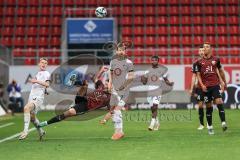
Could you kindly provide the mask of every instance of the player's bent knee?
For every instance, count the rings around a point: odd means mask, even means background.
[[[69,108],[68,115],[71,116],[75,116],[76,114],[76,110],[72,108],[70,110]]]

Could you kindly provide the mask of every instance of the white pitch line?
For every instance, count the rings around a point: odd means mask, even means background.
[[[8,123],[0,126],[0,128],[2,128],[13,125],[15,124],[12,122],[10,123]]]
[[[0,143],[2,143],[9,140],[13,139],[21,135],[22,132],[20,132],[16,134],[9,137],[5,138],[1,140],[0,139]],[[29,133],[37,129],[35,128],[31,128],[29,131]]]

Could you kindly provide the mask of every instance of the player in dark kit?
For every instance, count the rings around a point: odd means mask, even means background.
[[[219,115],[222,123],[223,132],[227,130],[227,127],[225,119],[225,112],[223,107],[223,103],[221,90],[220,85],[220,80],[217,73],[217,68],[224,83],[224,88],[226,88],[226,81],[223,69],[222,69],[220,61],[218,58],[212,56],[212,52],[211,45],[208,43],[204,43],[203,48],[204,46],[204,55],[202,59],[198,61],[196,69],[197,73],[198,80],[205,95],[204,96],[204,100],[206,104],[207,110],[206,114],[207,118],[208,126],[208,131],[210,135],[214,133],[212,123],[212,116],[213,108],[210,101],[214,100],[216,105],[217,105],[219,111]]]
[[[198,112],[200,124],[198,128],[198,130],[203,130],[204,128],[204,111],[203,106],[204,100],[204,96],[200,85],[198,81],[197,86],[195,83],[197,79],[197,64],[200,59],[199,59],[195,61],[192,66],[192,71],[193,75],[192,76],[192,80],[191,84],[190,91],[189,91],[192,96],[192,94],[196,95],[196,97],[198,104]],[[204,53],[204,48],[202,47],[200,47],[198,53],[201,58],[203,57]]]
[[[37,126],[39,127],[43,127],[48,125],[54,123],[64,120],[66,118],[74,116],[83,114],[90,111],[98,109],[104,107],[109,107],[110,99],[111,95],[109,92],[105,91],[105,87],[101,80],[98,80],[95,84],[95,89],[93,92],[87,93],[87,85],[83,85],[79,90],[79,92],[76,96],[75,100],[75,104],[74,106],[70,108],[62,114],[60,115],[58,115],[47,121],[42,122]]]

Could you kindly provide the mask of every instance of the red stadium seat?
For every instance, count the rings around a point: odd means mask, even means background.
[[[239,14],[239,10],[237,5],[229,5],[228,8],[228,14],[231,15],[238,15]]]
[[[29,2],[29,6],[38,6],[39,4],[39,0],[30,0]]]
[[[240,29],[239,26],[235,25],[231,25],[233,26],[229,26],[229,33],[232,34],[236,34],[236,35],[240,33]]]
[[[184,64],[192,64],[193,61],[191,57],[184,57],[184,61],[183,59]]]
[[[191,2],[195,5],[201,5],[202,4],[202,0],[195,0]]]
[[[157,10],[156,11],[157,14],[160,15],[167,15],[167,7],[165,6],[158,6]],[[159,18],[160,18],[160,17],[159,16]]]
[[[190,5],[192,0],[181,0],[181,4],[188,5]]]
[[[200,26],[199,24],[198,26],[194,26],[193,28],[193,32],[195,35],[199,35],[204,33],[203,30],[203,26],[202,25]]]
[[[40,27],[39,30],[39,35],[42,36],[48,36],[50,34],[49,29],[48,27]]]
[[[182,6],[181,10],[181,14],[184,15],[190,15],[191,13],[191,8],[188,6]],[[187,0],[187,1],[188,1],[189,0]]]
[[[24,64],[27,65],[35,65],[36,63],[35,59],[31,58],[27,58],[24,60]]]
[[[156,33],[156,27],[147,27],[146,30],[146,34],[149,35],[155,35]]]
[[[17,15],[19,16],[23,16],[27,15],[27,8],[23,7],[19,7],[17,10]]]
[[[50,18],[48,17],[41,17],[38,19],[39,25],[44,26],[48,26],[50,21]]]
[[[62,0],[55,0],[51,2],[53,3],[52,4],[56,6],[61,6],[62,4]]]
[[[203,24],[203,17],[199,16],[193,16],[195,17],[191,17],[191,20],[193,24]]]
[[[24,17],[17,17],[16,22],[17,27],[18,26],[22,26],[26,25],[26,18]]]
[[[4,27],[2,30],[2,34],[0,35],[5,36],[12,36],[13,35],[14,27]]]
[[[149,0],[145,1],[147,5],[156,5],[156,1],[154,0]]]
[[[147,16],[151,16],[155,15],[156,11],[155,13],[156,10],[155,7],[146,7],[145,11],[146,9],[146,12],[145,12]]]
[[[205,4],[210,5],[214,5],[215,4],[215,0],[205,0],[205,2],[204,0]]]
[[[126,17],[122,17],[120,23],[123,25],[131,25],[132,24],[132,20],[131,17],[125,16]]]
[[[230,42],[229,43],[233,46],[237,45],[238,46],[239,46],[240,40],[240,36],[230,36]]]
[[[172,1],[168,1],[170,5],[176,5],[180,2],[177,0],[170,0]]]
[[[180,58],[181,57],[171,57],[170,62],[169,63],[174,65],[179,64],[181,63]]]
[[[14,24],[14,18],[12,17],[6,17],[4,20],[5,27],[6,26],[13,26]]]
[[[208,42],[212,43],[210,44],[215,44],[215,36],[210,36],[206,37],[205,41]]]
[[[226,57],[220,57],[220,62],[223,64],[228,64],[229,63],[229,59]]]
[[[38,46],[41,47],[45,47],[46,48],[47,47],[49,43],[48,42],[48,38],[44,37],[40,37],[38,42]]]
[[[201,36],[194,36],[193,44],[198,45],[196,46],[203,44],[204,40],[203,42],[203,37]]]
[[[192,44],[191,41],[191,36],[183,36],[182,39],[182,44],[185,45],[191,45]]]
[[[153,36],[147,36],[145,42],[145,44],[149,46],[153,46],[156,45],[156,38]]]
[[[138,16],[144,15],[144,8],[141,6],[136,6],[138,7],[134,7],[134,14]],[[131,10],[132,12],[132,9]]]
[[[50,58],[48,62],[50,66],[51,65],[59,65],[60,64],[60,60],[57,58]]]
[[[28,57],[35,57],[36,56],[36,52],[31,48],[28,48],[26,52],[25,51],[25,56]]]
[[[143,37],[139,36],[137,36],[136,38],[135,36],[134,42],[134,46],[143,46],[144,44],[144,42]]]
[[[170,36],[170,44],[174,46],[179,46],[180,42],[180,36]]]
[[[221,56],[227,56],[228,54],[227,50],[225,49],[227,48],[218,48],[217,52],[216,50],[216,55]]]
[[[226,16],[219,16],[216,18],[217,22],[216,20],[217,24],[226,24],[227,20]]]
[[[12,51],[13,56],[16,57],[22,57],[23,55],[23,53],[22,53],[20,48],[14,48]]]
[[[138,16],[134,18],[134,24],[137,25],[144,25],[144,18],[142,16]]]
[[[61,42],[60,37],[53,37],[50,39],[50,43],[52,47],[60,47]]]
[[[25,36],[25,28],[23,27],[17,27],[15,31],[15,35],[18,36]]]
[[[169,14],[172,15],[179,15],[179,10],[178,6],[170,6],[169,10]]]
[[[13,41],[14,46],[19,47],[23,47],[25,45],[24,40],[24,38],[22,37],[16,37]]]
[[[228,19],[228,23],[231,24],[238,25],[238,16],[229,16]]]
[[[206,34],[213,35],[215,34],[215,30],[214,26],[206,26],[205,31]]]
[[[142,57],[134,57],[134,62],[133,60],[134,64],[141,64],[143,61]]]
[[[142,27],[135,27],[133,31],[134,35],[144,35],[144,28]]]
[[[182,24],[187,24],[188,25],[192,23],[191,18],[190,16],[182,16]]]
[[[208,25],[212,24],[215,24],[215,17],[213,16],[205,16],[205,24],[210,24]],[[218,18],[217,17],[217,19],[218,19]]]
[[[39,14],[43,16],[47,16],[51,15],[51,11],[49,7],[42,7],[39,12]]]
[[[26,46],[29,47],[34,47],[34,49],[37,45],[36,37],[28,37],[28,39],[26,41]]]
[[[239,1],[237,0],[228,0],[228,2],[227,0],[228,4],[234,5],[238,5],[239,3]]]
[[[191,26],[182,26],[182,30],[181,30],[183,35],[190,35],[191,33]]]
[[[37,8],[33,7],[29,7],[28,12],[29,15],[32,16],[38,16],[39,12],[38,14],[38,8],[36,7]]]
[[[227,33],[227,26],[219,26],[217,27],[216,28],[216,32],[221,35],[226,35]]]
[[[61,52],[56,48],[53,48],[51,53],[50,51],[50,56],[59,57],[61,56]]]
[[[29,30],[26,32],[28,36],[37,36],[38,32],[37,34],[37,28],[35,27],[31,27],[27,29]]]
[[[160,27],[156,28],[156,33],[160,35],[160,36],[163,35],[167,35],[168,33],[168,27],[166,26],[158,26]]]
[[[60,27],[52,27],[51,30],[51,34],[54,36],[60,36],[62,32]]]
[[[230,62],[232,64],[240,64],[240,58],[238,57],[231,57]]]
[[[160,57],[159,62],[161,64],[167,64],[167,58],[163,57]]]
[[[49,52],[45,50],[47,49],[43,48],[40,48],[38,52],[38,56],[41,57],[48,57],[49,56]]]
[[[170,24],[179,24],[180,22],[180,18],[177,16],[171,16],[169,17],[170,19]]]
[[[222,5],[218,5],[217,8],[216,14],[217,13],[219,15],[226,15],[227,11],[226,7]]]
[[[5,8],[5,15],[10,16],[14,16],[15,12],[15,8],[13,7],[9,7]]]
[[[206,7],[205,5],[202,9],[202,12],[206,15],[214,15],[214,5],[207,5]]]
[[[131,35],[132,33],[131,27],[123,27],[122,30],[122,34],[125,35]]]
[[[132,0],[126,0],[122,1],[122,4],[125,5],[132,5]],[[120,6],[121,2],[119,1],[115,1],[119,3]]]
[[[154,25],[152,26],[156,25],[156,20],[163,19],[160,17],[156,19],[155,17],[151,16],[150,16],[146,18],[146,24],[149,25]]]
[[[153,21],[153,24],[155,24],[157,20],[157,24],[160,25],[164,25],[168,24],[168,18],[164,16],[162,16],[158,17],[155,21],[154,17],[152,17]]]
[[[201,7],[199,6],[193,6],[192,11],[192,12],[194,16],[197,15],[201,15],[202,13]],[[190,10],[190,7],[189,8]]]
[[[160,5],[166,5],[168,2],[168,0],[158,0],[156,1],[154,2]]]
[[[62,25],[62,21],[61,17],[53,17],[51,20],[51,24],[55,26],[61,26]]]
[[[55,16],[62,16],[63,12],[63,8],[61,7],[53,7],[52,10],[52,14]]]
[[[7,46],[7,47],[12,45],[12,39],[9,37],[7,37],[3,38],[2,36],[1,41],[1,45],[6,46]]]
[[[30,17],[27,22],[28,22],[28,25],[33,26],[37,26],[38,24],[38,19],[35,17]]]
[[[226,42],[228,42],[227,37],[228,36],[218,36],[218,44],[222,46],[229,44]]]
[[[51,1],[47,0],[41,0],[41,5],[44,6],[51,6]]]
[[[64,4],[68,7],[73,7],[75,5],[75,1],[73,0],[65,0]]]
[[[132,7],[128,6],[127,6],[123,8],[121,8],[120,12],[124,15],[131,16],[133,14]]]
[[[165,36],[161,36],[159,37],[158,37],[157,41],[157,45],[162,46],[167,46],[168,42],[168,38]]]
[[[180,33],[180,27],[178,26],[174,26],[170,27],[170,34],[173,35],[179,35]]]

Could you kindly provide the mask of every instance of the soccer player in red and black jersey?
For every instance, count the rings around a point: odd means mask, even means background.
[[[200,85],[198,81],[198,84],[196,85],[195,83],[197,79],[197,64],[200,59],[199,59],[195,61],[192,66],[192,74],[193,72],[191,86],[189,91],[191,95],[196,95],[196,97],[198,104],[198,113],[199,117],[200,125],[198,128],[198,130],[203,130],[204,128],[204,111],[203,106],[204,100],[204,96]],[[202,47],[200,47],[198,53],[201,59],[203,57],[204,53],[204,48]]]
[[[206,102],[207,111],[206,113],[208,125],[208,130],[209,134],[214,134],[213,128],[212,125],[212,115],[213,109],[211,103],[212,100],[214,100],[216,105],[217,105],[219,111],[219,115],[222,123],[223,132],[227,130],[227,127],[225,119],[225,112],[223,107],[223,103],[221,90],[220,85],[220,80],[218,76],[217,70],[218,68],[221,77],[224,83],[224,87],[225,89],[227,85],[224,72],[221,65],[219,58],[212,56],[212,49],[210,43],[205,43],[203,44],[204,50],[204,55],[202,59],[198,61],[196,69],[197,73],[197,77],[203,91],[205,95],[204,98],[205,104]]]
[[[78,115],[83,114],[90,111],[98,109],[104,107],[109,107],[111,94],[107,91],[104,89],[106,88],[102,81],[101,80],[97,80],[97,81],[95,84],[95,90],[89,93],[87,93],[87,88],[88,88],[86,83],[81,86],[75,99],[75,104],[74,106],[70,108],[62,114],[60,115],[58,115],[47,121],[44,121],[39,124],[38,127],[43,127],[47,125],[61,121],[65,119],[66,118]]]

